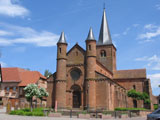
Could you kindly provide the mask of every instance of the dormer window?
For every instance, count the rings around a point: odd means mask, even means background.
[[[101,54],[101,57],[106,57],[106,51],[104,50],[102,50],[100,54]]]

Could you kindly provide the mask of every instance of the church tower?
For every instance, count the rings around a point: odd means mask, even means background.
[[[109,29],[108,22],[107,22],[105,9],[104,8],[103,14],[101,26],[99,35],[99,39],[97,43],[97,60],[103,64],[108,70],[112,72],[116,70],[116,49],[112,42],[112,41]]]
[[[66,54],[67,50],[67,43],[65,37],[64,32],[62,32],[59,40],[57,44],[57,65],[56,80],[56,95],[57,107],[61,109],[61,108],[65,108],[66,106],[66,79],[67,81],[66,76],[66,64],[67,58]]]
[[[96,106],[96,90],[95,75],[96,65],[95,67],[96,63],[96,41],[93,34],[92,28],[90,28],[88,36],[86,40],[86,76],[87,84],[86,86],[88,91],[88,95],[86,96],[88,96],[87,100],[88,98],[87,102],[88,100],[87,106],[88,104],[89,109],[93,109],[94,110]]]

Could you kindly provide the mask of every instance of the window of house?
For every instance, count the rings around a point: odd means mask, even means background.
[[[106,57],[106,51],[104,50],[102,50],[100,54],[101,54],[101,57]]]
[[[10,89],[10,87],[7,87],[6,90],[8,93]]]
[[[16,87],[13,87],[13,91],[16,91]]]

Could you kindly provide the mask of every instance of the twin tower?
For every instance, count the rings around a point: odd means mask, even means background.
[[[75,104],[79,105],[80,107],[89,106],[90,109],[94,109],[97,106],[96,101],[98,101],[98,99],[96,96],[96,84],[97,74],[102,74],[102,76],[108,76],[104,74],[110,74],[111,77],[116,69],[116,49],[112,43],[112,41],[106,17],[105,9],[104,8],[100,31],[99,38],[98,42],[96,42],[92,29],[93,28],[90,28],[87,39],[86,40],[86,49],[84,54],[85,58],[84,63],[81,68],[84,67],[84,73],[82,68],[81,70],[81,74],[82,80],[76,81],[73,83],[68,80],[72,79],[69,77],[70,73],[69,68],[67,68],[67,63],[69,60],[67,56],[67,44],[65,36],[63,31],[62,33],[59,40],[57,44],[57,68],[55,82],[55,101],[57,101],[58,108],[65,108],[69,106],[74,107]],[[98,73],[98,69],[99,63],[104,70],[109,72],[108,73],[101,71]],[[73,66],[72,69],[76,68],[76,66],[78,70],[80,68],[78,65],[74,64],[74,68]],[[79,90],[78,88],[72,89],[74,85],[80,86],[79,87]],[[70,86],[71,90],[70,91],[68,86]],[[77,76],[75,75],[79,73],[74,73],[76,74],[72,76]],[[78,90],[81,92],[78,94]]]

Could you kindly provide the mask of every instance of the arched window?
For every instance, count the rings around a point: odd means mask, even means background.
[[[106,51],[104,50],[102,50],[100,54],[101,54],[101,57],[106,57]]]

